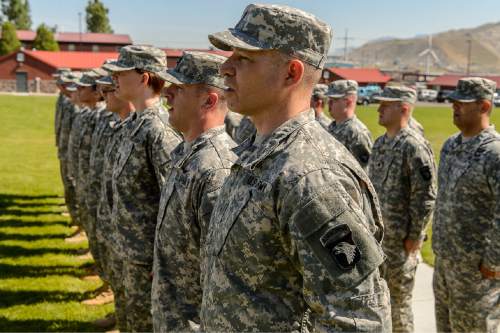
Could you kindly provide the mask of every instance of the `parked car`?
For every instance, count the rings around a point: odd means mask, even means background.
[[[500,107],[500,95],[499,93],[495,93],[493,103],[494,101],[494,105],[497,107]]]
[[[375,103],[376,102],[374,98],[374,97],[379,96],[381,92],[381,88],[377,86],[368,86],[366,87],[362,87],[358,88],[358,95],[357,104],[368,105],[371,103]]]
[[[436,90],[428,89],[419,89],[418,92],[418,100],[421,101],[432,102],[436,100],[438,93]]]
[[[440,90],[437,95],[436,100],[439,103],[449,103],[450,101],[448,98],[448,96],[454,91],[450,90]]]

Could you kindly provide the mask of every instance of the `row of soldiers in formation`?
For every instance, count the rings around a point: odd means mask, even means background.
[[[461,79],[453,95],[453,122],[461,132],[448,139],[442,148],[438,172],[431,148],[420,125],[411,117],[417,95],[413,89],[388,85],[379,98],[378,121],[387,131],[373,143],[367,127],[355,116],[357,83],[349,80],[336,81],[327,86],[317,84],[332,37],[331,27],[310,14],[290,7],[274,5],[249,5],[234,29],[209,35],[210,42],[220,49],[234,51],[229,58],[200,52],[185,52],[174,69],[167,69],[165,53],[153,47],[133,45],[122,48],[118,59],[86,73],[62,71],[57,80],[61,93],[56,106],[56,137],[67,206],[72,219],[84,228],[101,277],[110,284],[115,299],[115,314],[120,331],[381,331],[413,331],[411,300],[418,258],[428,221],[433,213],[433,248],[436,255],[434,282],[437,327],[440,332],[496,331],[499,322],[500,230],[500,136],[489,122],[496,83],[482,78]],[[169,104],[168,112],[161,102],[162,90]],[[326,103],[334,122],[322,114]]]

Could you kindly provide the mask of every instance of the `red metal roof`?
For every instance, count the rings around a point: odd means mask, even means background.
[[[435,86],[456,87],[460,78],[468,77],[466,75],[450,74],[445,74],[443,75],[438,77],[433,80],[428,82],[427,85],[431,86]],[[487,78],[496,82],[498,88],[500,85],[500,76],[481,76],[479,77]],[[471,76],[470,74],[469,77]]]
[[[126,34],[117,34],[95,33],[82,33],[80,41],[80,33],[68,32],[59,32],[54,35],[57,42],[72,43],[78,43],[109,44],[127,45],[132,43],[130,36]],[[27,30],[17,30],[17,36],[20,41],[33,41],[36,36],[36,32]]]
[[[111,52],[87,52],[65,51],[54,52],[48,51],[36,51],[24,50],[23,52],[28,56],[29,56],[47,64],[55,68],[66,67],[70,68],[73,70],[79,70],[99,67],[108,59],[117,59],[119,53]]]
[[[217,50],[203,49],[178,49],[162,48],[163,51],[167,54],[167,58],[170,57],[176,57],[180,58],[181,57],[183,52],[186,51],[196,51],[205,52],[209,53],[216,54],[228,57],[231,56],[232,52],[228,51]]]
[[[360,83],[386,83],[393,79],[389,76],[383,74],[379,69],[375,68],[337,68],[334,67],[326,69],[344,79],[354,80]]]

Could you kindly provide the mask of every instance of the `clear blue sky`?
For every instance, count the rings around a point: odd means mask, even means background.
[[[388,36],[402,38],[409,38],[416,35],[434,33],[452,29],[472,27],[487,23],[500,21],[500,0],[416,0],[412,1],[404,0],[291,0],[287,1],[257,1],[263,3],[274,3],[285,4],[311,12],[331,25],[335,33],[334,48],[343,48],[343,41],[337,38],[345,36],[345,29],[349,29],[349,35],[354,38],[349,42],[351,46],[358,46],[369,40]],[[239,19],[243,10],[250,1],[232,0],[102,0],[109,9],[111,25],[116,33],[125,33],[130,34],[135,43],[145,43],[165,47],[194,47],[205,48],[209,46],[207,34],[234,26]],[[51,26],[57,25],[60,31],[79,31],[78,12],[82,12],[82,25],[85,30],[84,11],[87,0],[29,0],[33,22],[33,30],[39,24],[43,22]]]

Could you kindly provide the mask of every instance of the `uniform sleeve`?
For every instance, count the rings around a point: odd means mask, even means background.
[[[436,196],[436,169],[432,151],[426,147],[422,146],[418,146],[413,155],[406,157],[409,159],[410,187],[410,217],[411,219],[408,232],[407,239],[413,240],[417,240],[421,239],[429,221],[430,216],[434,208]]]
[[[365,171],[367,170],[369,159],[371,155],[372,149],[372,143],[371,138],[367,135],[363,134],[359,134],[357,139],[355,143],[353,144],[351,149],[353,154]]]
[[[286,189],[278,201],[278,218],[282,232],[283,246],[303,279],[303,296],[319,329],[326,331],[357,331],[370,330],[383,332],[391,330],[385,325],[390,325],[390,308],[389,297],[385,282],[380,279],[378,269],[383,260],[383,255],[380,245],[368,230],[366,218],[360,210],[358,205],[349,194],[356,186],[347,190],[344,184],[349,182],[339,182],[331,171],[322,170],[311,173],[302,178],[292,189]]]
[[[482,263],[490,270],[498,272],[500,271],[500,197],[500,157],[498,154],[495,159],[490,163],[489,168],[485,170],[488,176],[488,183],[493,196],[495,206],[493,209],[494,214],[489,230],[485,230],[485,251]]]
[[[173,132],[169,131],[162,131],[156,134],[152,143],[150,154],[151,154],[151,160],[153,165],[155,176],[160,187],[162,187],[165,185],[166,179],[170,165],[171,159],[170,154],[174,149],[180,142],[180,140]]]

